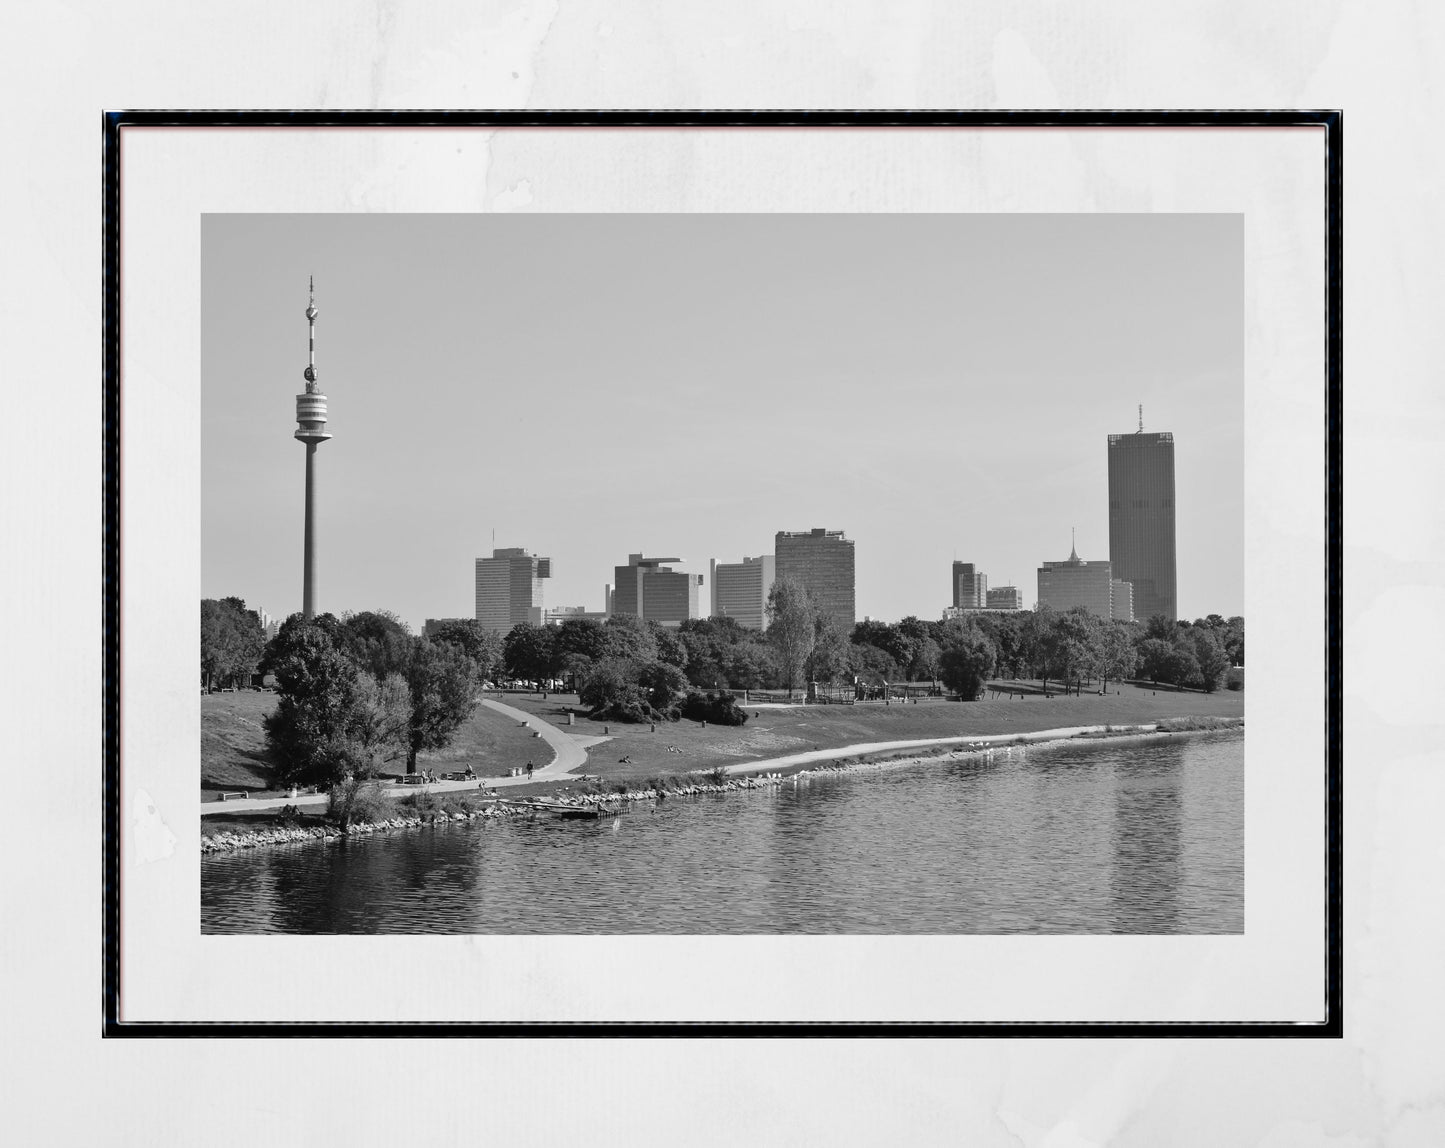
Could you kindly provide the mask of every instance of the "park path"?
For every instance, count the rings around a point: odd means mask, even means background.
[[[530,713],[498,701],[482,699],[481,704],[507,716],[539,733],[544,741],[552,748],[554,755],[552,762],[536,770],[531,780],[536,781],[554,780],[565,777],[572,771],[586,764],[587,752],[573,737],[564,730]],[[494,780],[498,783],[516,783],[519,779],[499,778]],[[528,780],[525,775],[520,780],[524,782]]]
[[[563,729],[522,710],[497,701],[483,698],[481,704],[536,731],[553,752],[553,761],[535,770],[532,777],[488,777],[470,781],[437,781],[424,786],[396,785],[382,791],[393,797],[423,789],[432,793],[463,791],[476,792],[479,788],[494,789],[524,785],[534,782],[564,779],[587,762],[587,748]],[[202,801],[200,808],[201,815],[279,809],[288,805],[303,808],[325,806],[329,797],[323,793],[295,797],[247,798],[224,801]],[[592,744],[608,739],[586,738],[587,743]]]
[[[1016,733],[992,735],[963,735],[950,737],[865,743],[803,752],[780,757],[735,764],[724,767],[728,775],[787,769],[797,766],[866,754],[917,748],[921,749],[953,744],[981,748],[997,745],[1013,745],[1021,739],[1029,743],[1074,737],[1084,733],[1103,732],[1108,727],[1095,725],[1059,728],[1022,734]],[[1135,731],[1153,730],[1152,724],[1130,727]]]

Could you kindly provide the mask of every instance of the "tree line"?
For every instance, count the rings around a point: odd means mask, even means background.
[[[819,609],[799,582],[779,578],[771,588],[765,631],[749,630],[730,618],[690,619],[673,630],[626,615],[606,620],[568,619],[556,626],[518,625],[505,637],[501,671],[515,681],[558,681],[582,694],[584,704],[619,720],[654,720],[675,710],[689,690],[798,689],[811,682],[878,690],[888,683],[935,681],[967,700],[977,696],[987,678],[1004,676],[1079,686],[1086,681],[1117,681],[1141,675],[1158,684],[1215,690],[1230,666],[1244,664],[1244,618],[1214,615],[1191,622],[1157,618],[1129,623],[1100,619],[1081,609],[1061,613],[1047,607],[1014,613],[978,614],[938,622],[909,617],[895,623],[866,620],[849,629]]]
[[[747,629],[730,618],[690,619],[673,629],[624,614],[600,621],[573,617],[547,627],[519,624],[502,638],[470,620],[445,621],[428,637],[415,635],[392,613],[382,610],[307,619],[294,613],[267,644],[257,614],[236,598],[201,601],[201,674],[207,685],[247,683],[255,673],[274,675],[280,703],[264,724],[282,782],[327,785],[371,776],[400,760],[414,773],[418,752],[444,748],[472,713],[483,684],[500,682],[559,683],[575,692],[591,717],[626,722],[687,719],[742,725],[746,716],[726,690],[798,689],[809,682],[850,686],[863,695],[897,682],[938,682],[965,701],[975,699],[991,677],[1030,678],[1079,690],[1085,682],[1146,678],[1154,683],[1215,691],[1231,665],[1244,665],[1244,618],[1213,615],[1190,622],[1157,617],[1131,623],[1099,619],[1085,610],[974,614],[938,622],[907,617],[895,623],[865,620],[848,629],[820,609],[798,582],[779,578],[768,597],[766,630]]]

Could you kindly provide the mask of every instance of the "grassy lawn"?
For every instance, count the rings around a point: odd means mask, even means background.
[[[239,691],[234,693],[216,693],[201,696],[201,786],[203,799],[221,791],[243,791],[255,794],[270,793],[275,769],[266,744],[262,718],[273,710],[278,700],[276,694],[262,691]]]
[[[209,800],[220,792],[246,792],[256,796],[279,796],[282,792],[273,788],[274,768],[266,742],[262,719],[276,707],[278,696],[268,691],[244,691],[201,696],[201,800]],[[478,706],[471,719],[464,725],[446,750],[418,755],[418,767],[444,772],[462,769],[469,763],[481,777],[505,776],[509,767],[523,767],[529,759],[541,768],[552,760],[552,749],[508,718],[486,707]],[[398,763],[394,773],[404,772],[404,763]]]
[[[609,724],[609,740],[591,747],[585,771],[612,781],[628,781],[771,758],[818,748],[835,748],[857,743],[993,734],[1022,733],[1075,725],[1140,724],[1171,717],[1198,716],[1244,717],[1243,692],[1196,693],[1111,684],[1108,696],[1033,696],[966,703],[927,699],[915,704],[864,703],[853,706],[752,707],[744,727],[706,727],[691,721],[659,723],[654,733],[645,725]],[[509,694],[503,700],[566,729],[566,708],[578,706],[577,696],[553,694],[544,702],[539,695]],[[578,737],[603,736],[603,725],[578,713],[569,732]]]

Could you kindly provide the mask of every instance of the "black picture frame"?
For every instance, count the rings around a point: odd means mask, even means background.
[[[1343,881],[1341,724],[1342,720],[1342,111],[1330,110],[730,111],[496,111],[138,110],[102,113],[103,294],[103,745],[103,947],[102,1030],[104,1037],[434,1037],[889,1038],[909,1037],[1120,1038],[1337,1038],[1343,1035],[1342,947]],[[1325,732],[1326,756],[1325,860],[1324,1017],[1321,1022],[1079,1022],[795,1023],[563,1022],[513,1023],[124,1022],[120,1019],[121,957],[120,779],[121,519],[120,239],[122,132],[127,127],[257,128],[267,126],[405,128],[431,127],[706,128],[936,127],[1179,128],[1239,129],[1311,126],[1324,130],[1326,375]]]

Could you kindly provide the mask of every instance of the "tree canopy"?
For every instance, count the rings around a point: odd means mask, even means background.
[[[790,694],[797,688],[816,640],[816,609],[804,587],[793,578],[777,578],[768,595],[766,612],[768,621],[767,636],[777,656],[780,673]]]
[[[242,684],[248,684],[264,653],[265,637],[258,613],[247,609],[243,600],[232,597],[221,599],[202,599],[200,610],[200,672],[208,687]]]

